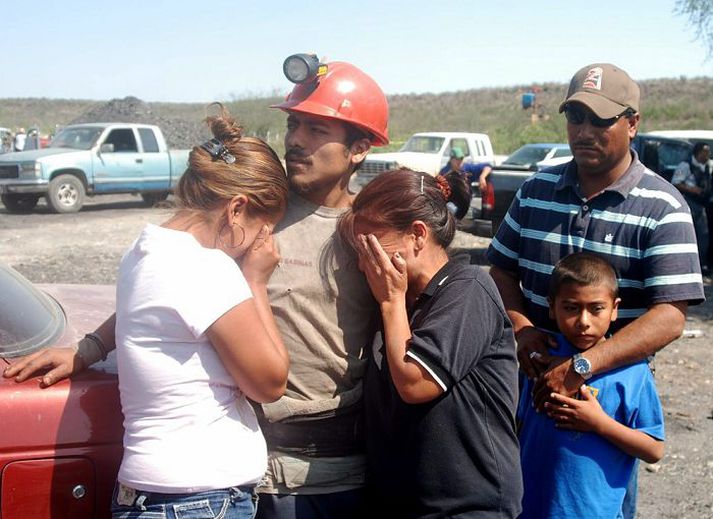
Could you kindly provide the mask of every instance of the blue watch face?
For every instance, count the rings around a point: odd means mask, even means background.
[[[590,366],[589,361],[584,358],[579,358],[574,361],[574,368],[577,373],[585,373],[589,371],[590,370]]]

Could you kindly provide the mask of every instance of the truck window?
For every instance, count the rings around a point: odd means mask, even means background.
[[[399,151],[404,152],[438,153],[445,139],[441,137],[419,136],[412,136],[402,147]]]
[[[691,153],[690,149],[686,146],[675,143],[663,142],[659,147],[658,154],[660,165],[665,168],[671,168],[675,169],[681,162],[689,160]]]
[[[571,156],[572,154],[569,148],[560,148],[556,149],[553,155],[553,158],[555,158]]]
[[[159,148],[158,143],[155,136],[154,131],[149,128],[139,128],[139,133],[143,148],[143,151],[147,153],[159,153]]]
[[[90,150],[102,132],[102,128],[98,127],[68,127],[59,132],[51,142],[49,147],[54,148],[71,148],[81,150]]]
[[[455,138],[451,140],[449,151],[447,149],[447,155],[450,155],[450,150],[454,147],[459,147],[466,157],[472,154],[469,148],[467,140],[462,138]]]
[[[114,144],[114,152],[137,152],[138,150],[137,143],[132,129],[127,128],[125,129],[116,129],[112,130],[105,141],[106,144]]]

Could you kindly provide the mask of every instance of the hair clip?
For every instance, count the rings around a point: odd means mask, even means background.
[[[214,161],[219,158],[223,160],[228,164],[233,164],[236,160],[235,156],[231,154],[220,140],[214,138],[199,146],[203,149],[208,152],[211,156]]]
[[[449,212],[454,215],[458,212],[458,209],[455,203],[451,201],[449,201],[448,203],[447,201],[446,207]]]
[[[420,182],[420,194],[424,195],[424,177],[425,176],[421,175]]]

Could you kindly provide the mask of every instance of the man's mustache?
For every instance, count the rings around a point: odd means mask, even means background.
[[[285,160],[289,161],[308,162],[308,155],[302,151],[298,149],[289,149],[285,154]]]

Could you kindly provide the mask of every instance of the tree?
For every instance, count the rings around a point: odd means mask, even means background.
[[[709,59],[713,59],[713,0],[677,0],[674,13],[687,16],[690,22],[696,31],[696,37],[701,40],[706,48]]]

